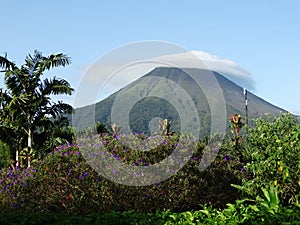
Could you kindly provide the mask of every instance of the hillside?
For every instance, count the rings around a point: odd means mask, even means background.
[[[211,116],[210,108],[207,97],[214,94],[214,85],[208,80],[209,76],[215,76],[223,93],[226,107],[226,114],[234,113],[238,113],[244,116],[245,112],[245,105],[244,101],[243,88],[239,86],[222,75],[216,72],[211,72],[199,69],[186,69],[159,67],[154,69],[147,74],[103,100],[93,105],[75,109],[76,114],[73,117],[73,125],[80,129],[93,125],[94,121],[100,121],[108,126],[111,122],[111,108],[116,102],[116,98],[121,92],[122,100],[121,108],[116,110],[125,115],[129,115],[129,123],[130,127],[133,132],[144,132],[150,135],[149,124],[154,117],[166,118],[173,121],[171,129],[178,132],[184,126],[180,122],[179,112],[175,108],[185,108],[194,104],[197,110],[200,126],[201,136],[208,134],[210,130]],[[285,110],[275,106],[249,92],[248,93],[248,111],[250,120],[256,118],[269,114],[272,116],[278,115]],[[172,96],[177,96],[178,104],[171,103],[167,100]],[[201,87],[197,84],[205,85],[205,89],[209,91],[204,94]],[[129,108],[126,107],[133,101],[137,101]],[[184,100],[189,101],[188,97],[193,102],[187,104]],[[189,75],[193,73],[193,79]],[[192,123],[185,126],[193,126]],[[210,99],[210,101],[220,101],[214,100]]]

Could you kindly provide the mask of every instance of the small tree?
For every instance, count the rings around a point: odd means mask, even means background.
[[[114,123],[112,124],[111,125],[111,129],[114,135],[115,137],[115,135],[119,135],[121,131],[122,127],[117,127],[115,123]]]
[[[99,135],[100,133],[101,138],[102,137],[104,133],[108,133],[108,131],[105,126],[104,124],[99,121],[98,121],[95,126],[96,126],[96,130]]]
[[[240,115],[238,114],[232,115],[234,114],[230,114],[230,131],[233,136],[232,141],[233,146],[235,146],[235,148],[238,148],[239,143],[242,141],[242,137],[240,136],[240,132],[241,128],[245,125],[245,123]]]
[[[173,134],[170,131],[170,126],[171,128],[172,121],[167,120],[169,119],[165,119],[163,120],[159,119],[159,128],[161,132],[161,135],[165,136]]]

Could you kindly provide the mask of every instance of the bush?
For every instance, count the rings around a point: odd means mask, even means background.
[[[136,151],[121,143],[116,135],[97,135],[86,137],[78,144],[86,147],[80,152],[78,146],[62,146],[57,148],[44,159],[30,168],[0,169],[0,224],[23,224],[32,218],[33,224],[46,224],[45,218],[49,219],[47,224],[95,224],[93,223],[110,224],[113,220],[113,224],[279,224],[300,224],[300,205],[298,201],[300,194],[300,127],[296,120],[289,114],[284,114],[279,118],[272,120],[257,120],[254,128],[248,129],[247,134],[241,138],[238,147],[230,142],[225,143],[221,148],[217,157],[211,165],[204,171],[199,171],[198,167],[206,144],[205,141],[195,140],[181,143],[183,152],[194,146],[196,151],[186,164],[170,178],[162,182],[144,186],[126,186],[109,180],[95,172],[88,163],[98,163],[95,151],[95,147],[103,145],[109,153],[121,162],[131,165],[147,166],[161,161],[172,153],[178,144],[179,138],[184,136],[168,136],[158,145],[150,151]],[[136,134],[138,138],[144,140],[148,138],[143,134]],[[166,169],[172,170],[172,166],[166,165]],[[128,180],[132,174],[124,174]],[[116,173],[118,168],[112,168],[112,172]],[[132,145],[138,144],[137,138]],[[242,197],[237,189],[242,190]],[[17,222],[10,223],[9,219]],[[153,214],[141,214],[150,212]]]
[[[229,202],[234,202],[239,196],[237,190],[230,186],[231,183],[239,183],[238,179],[229,166],[234,162],[220,157],[206,171],[200,172],[198,168],[205,143],[197,141],[196,146],[197,150],[188,163],[179,171],[165,181],[146,186],[127,186],[113,182],[96,173],[89,165],[83,157],[77,146],[61,146],[47,156],[44,160],[39,162],[33,168],[10,171],[2,170],[0,189],[9,188],[5,191],[0,192],[1,203],[0,208],[3,211],[52,212],[61,212],[86,214],[99,211],[106,212],[113,210],[122,211],[134,210],[138,212],[155,212],[159,210],[185,211],[186,210],[199,209],[199,203],[210,204],[217,207],[223,207]],[[178,136],[166,137],[164,142],[151,151],[136,152],[124,146],[112,136],[94,137],[105,145],[108,151],[120,160],[128,164],[138,164],[146,166],[161,160],[170,154],[178,142]]]
[[[298,199],[300,195],[300,127],[295,118],[289,114],[281,114],[283,115],[271,121],[269,120],[257,119],[256,125],[253,129],[249,129],[248,134],[241,148],[244,152],[242,156],[245,160],[246,177],[243,181],[243,190],[246,196],[254,197],[258,195],[262,188],[267,188],[273,185],[279,189],[279,195],[285,206],[289,203],[298,203]]]

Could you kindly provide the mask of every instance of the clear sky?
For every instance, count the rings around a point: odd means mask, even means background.
[[[222,0],[168,1],[114,1],[84,0],[86,1],[66,0],[41,1],[33,0],[22,1],[16,0],[0,0],[0,19],[1,23],[0,48],[0,54],[8,53],[8,58],[14,61],[19,65],[23,63],[25,55],[37,49],[45,55],[62,52],[72,57],[72,65],[58,71],[57,76],[67,79],[76,90],[83,75],[86,67],[111,50],[128,43],[147,40],[153,40],[164,41],[177,44],[189,50],[202,51],[224,59],[228,59],[237,63],[251,74],[251,79],[255,82],[253,92],[268,101],[287,110],[300,114],[300,0],[250,0],[246,1],[236,0]],[[73,97],[67,99],[72,105]]]

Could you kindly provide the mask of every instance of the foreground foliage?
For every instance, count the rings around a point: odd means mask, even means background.
[[[198,141],[196,145],[197,150],[187,164],[173,176],[166,181],[146,186],[128,186],[115,183],[106,179],[93,171],[83,157],[77,145],[63,146],[57,148],[42,161],[27,169],[2,169],[0,176],[0,209],[2,213],[1,224],[9,224],[8,221],[16,221],[21,224],[20,217],[25,221],[33,217],[37,224],[46,223],[44,218],[48,218],[49,224],[55,224],[62,221],[66,224],[92,224],[236,224],[300,224],[300,207],[299,203],[300,189],[300,141],[299,137],[300,129],[296,120],[289,114],[273,120],[258,120],[255,127],[248,130],[246,135],[240,140],[238,148],[230,141],[222,146],[217,157],[211,166],[204,171],[200,172],[198,167],[205,145],[205,141]],[[116,136],[88,136],[85,142],[94,145],[102,143],[115,158],[127,164],[146,166],[159,161],[172,153],[173,149],[178,143],[178,136],[166,137],[165,141],[149,152],[137,152],[120,144]],[[140,139],[147,138],[141,134],[137,134]],[[91,160],[95,156],[90,152]]]
[[[44,225],[57,224],[72,225],[76,224],[85,225],[93,225],[95,224],[108,225],[112,224],[117,225],[146,225],[150,224],[163,225],[184,224],[189,225],[212,224],[255,224],[259,225],[270,224],[300,224],[300,205],[292,207],[285,207],[278,205],[276,212],[273,212],[264,204],[266,200],[248,201],[250,200],[240,200],[233,204],[228,204],[226,208],[222,210],[218,210],[203,205],[199,211],[188,211],[180,213],[175,213],[168,210],[162,212],[158,211],[152,214],[142,214],[134,211],[101,213],[94,213],[87,215],[52,213],[0,213],[0,223],[8,225],[14,224],[23,225],[31,224],[32,225]]]

